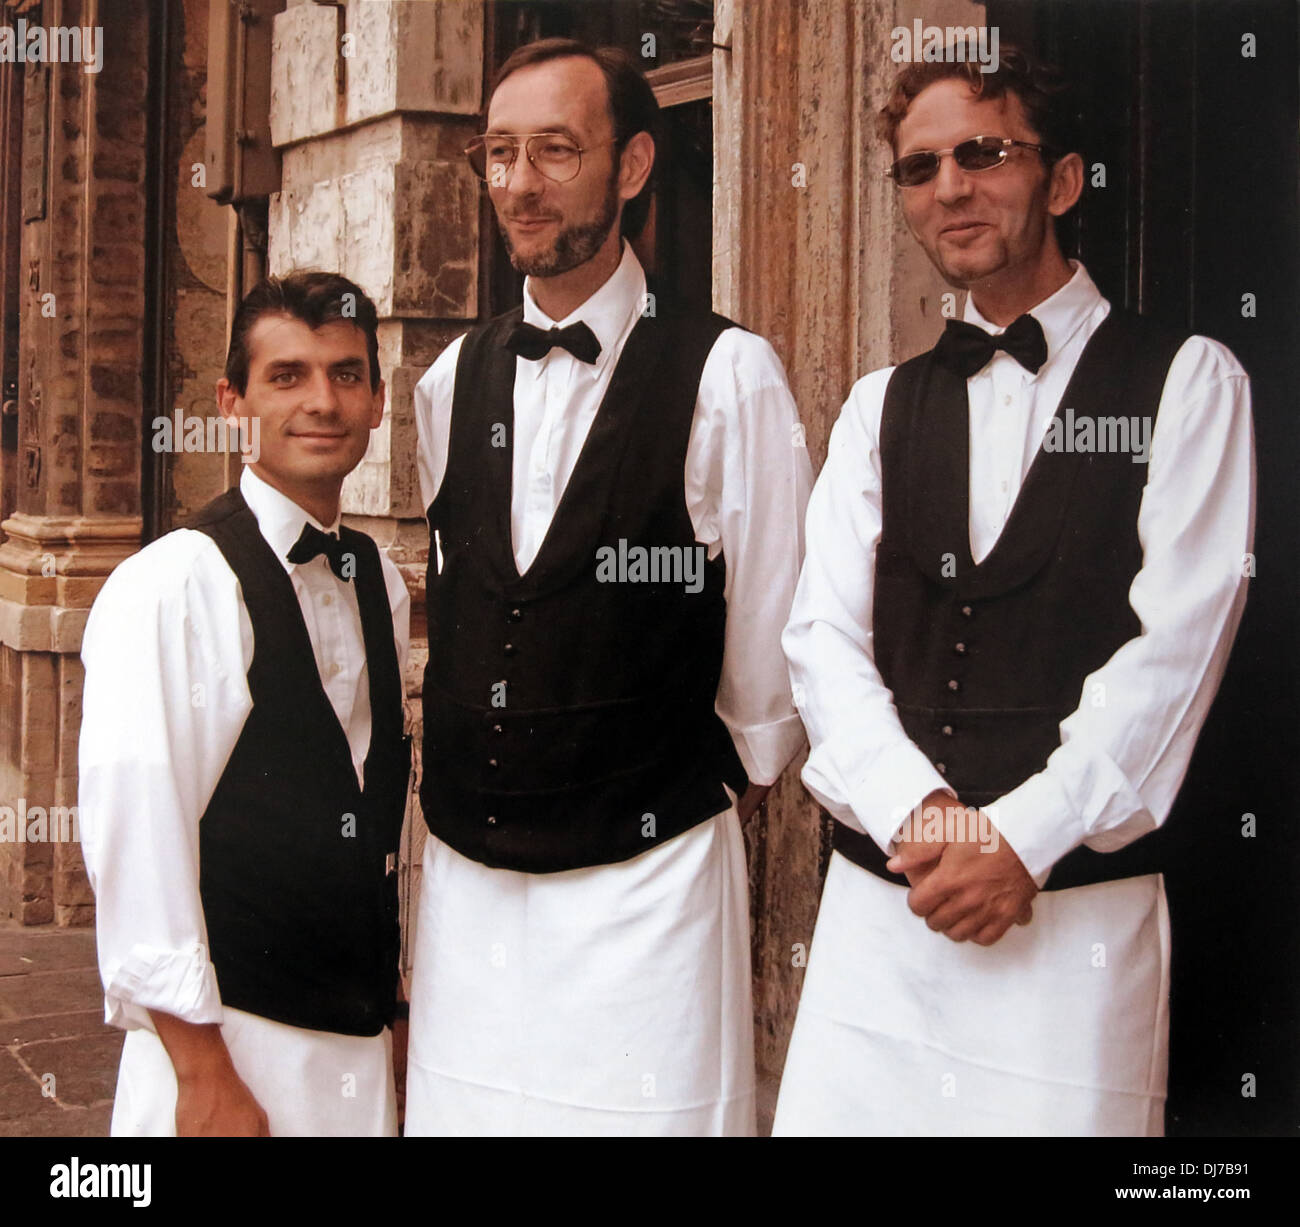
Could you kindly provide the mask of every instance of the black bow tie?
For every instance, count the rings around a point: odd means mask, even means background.
[[[518,322],[505,341],[506,347],[518,356],[532,361],[545,357],[553,347],[562,347],[583,363],[594,363],[602,352],[600,343],[590,328],[580,321],[563,328],[554,326],[548,331],[524,322]]]
[[[338,537],[324,532],[310,524],[306,524],[299,538],[287,555],[288,561],[297,564],[307,563],[323,553],[331,570],[338,579],[350,580],[356,572],[356,556]]]
[[[1023,314],[1000,335],[991,335],[974,324],[950,319],[935,348],[936,357],[965,379],[980,370],[991,360],[998,349],[1005,350],[1030,372],[1037,373],[1049,355],[1041,324],[1031,315]]]

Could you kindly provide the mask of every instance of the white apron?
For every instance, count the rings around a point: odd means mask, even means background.
[[[773,1135],[1069,1135],[1159,1136],[1162,1132],[1168,1056],[1170,932],[1163,880],[1158,874],[1036,895],[1031,925],[1014,927],[993,947],[955,942],[931,930],[907,908],[907,889],[881,880],[835,852],[830,866],[776,1111]]]
[[[271,1136],[397,1136],[397,1123],[390,1031],[371,1037],[357,1037],[297,1028],[225,1006],[222,1033],[236,1070],[267,1115]],[[124,1039],[110,1133],[114,1136],[175,1136],[176,1077],[160,1038],[151,1030],[133,1028]]]
[[[426,845],[414,958],[407,1088],[406,1135],[753,1135],[756,1127],[746,862],[738,818],[733,808],[626,862],[547,875],[486,868],[430,836]]]

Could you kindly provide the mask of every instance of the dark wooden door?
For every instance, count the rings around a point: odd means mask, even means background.
[[[989,0],[986,18],[1002,35],[1059,63],[1080,87],[1087,167],[1104,166],[1105,186],[1086,187],[1075,230],[1077,253],[1108,297],[1161,320],[1221,340],[1237,354],[1252,377],[1258,455],[1257,568],[1236,648],[1174,813],[1191,853],[1168,881],[1173,937],[1172,1037],[1168,1130],[1173,1135],[1293,1135],[1300,1126],[1300,818],[1297,814],[1297,565],[1300,561],[1297,406],[1300,218],[1297,208],[1297,5],[1291,0]],[[1242,836],[1253,813],[1255,836]]]

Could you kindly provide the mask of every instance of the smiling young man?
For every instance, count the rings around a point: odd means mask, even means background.
[[[778,643],[797,577],[810,466],[782,368],[769,344],[705,310],[647,294],[646,277],[629,243],[647,218],[657,103],[627,55],[560,39],[524,46],[504,63],[490,100],[486,133],[466,151],[488,190],[515,267],[527,275],[522,307],[468,334],[442,354],[416,389],[421,481],[431,529],[422,801],[428,828],[412,992],[407,1134],[751,1134],[755,1128],[746,860],[740,827],[803,741]]]
[[[401,576],[366,535],[339,526],[341,483],[360,461],[383,411],[374,305],[354,283],[336,275],[311,272],[270,279],[249,293],[237,312],[217,403],[227,421],[259,422],[260,455],[244,467],[238,486],[116,569],[91,609],[82,652],[86,672],[80,750],[80,806],[86,866],[96,893],[99,956],[108,1020],[126,1029],[111,1129],[115,1135],[394,1135],[396,1123],[390,1032],[397,996],[398,930],[395,861],[409,775],[409,743],[403,734],[401,674],[408,642],[409,599]]]
[[[858,381],[845,404],[809,507],[806,561],[784,643],[812,749],[802,778],[836,820],[833,852],[776,1113],[777,1134],[1157,1134],[1163,1130],[1168,1030],[1169,923],[1161,871],[1168,849],[1161,832],[1222,673],[1244,602],[1243,557],[1252,547],[1254,475],[1248,379],[1230,352],[1207,338],[1172,336],[1112,306],[1058,244],[1054,222],[1077,203],[1084,174],[1067,104],[1055,77],[1008,48],[988,76],[967,64],[923,63],[902,70],[880,119],[896,158],[891,173],[909,229],[949,284],[969,291],[963,321],[950,321],[935,350]],[[1062,422],[1090,425],[1063,441]]]

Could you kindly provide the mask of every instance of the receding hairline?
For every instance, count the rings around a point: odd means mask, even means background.
[[[516,77],[529,71],[546,69],[556,65],[574,61],[585,62],[596,75],[602,98],[602,111],[612,131],[616,128],[613,106],[613,100],[605,70],[599,60],[592,55],[577,51],[567,51],[560,55],[520,65],[496,83],[488,102],[488,129],[492,130],[490,119],[492,106],[501,89]],[[538,121],[531,130],[541,132],[558,130],[559,121]]]

